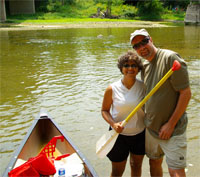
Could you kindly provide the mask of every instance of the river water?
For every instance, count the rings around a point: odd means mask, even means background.
[[[38,30],[20,31],[0,31],[0,54],[1,76],[0,109],[1,113],[0,126],[0,177],[7,165],[14,151],[18,147],[41,108],[46,109],[55,120],[70,137],[86,156],[96,170],[100,177],[109,176],[111,167],[110,163],[108,159],[98,159],[95,153],[95,147],[96,141],[107,131],[108,126],[102,118],[100,113],[102,100],[105,89],[111,83],[119,79],[121,75],[116,65],[118,57],[129,49],[131,49],[129,42],[129,35],[137,28],[92,28],[86,29],[79,28],[75,29]],[[192,97],[187,110],[189,117],[189,122],[187,131],[188,145],[188,165],[186,170],[188,176],[199,176],[200,153],[200,123],[199,119],[200,97],[199,91],[200,81],[200,27],[190,26],[183,27],[147,28],[153,38],[154,43],[157,47],[170,49],[179,53],[187,61],[190,78],[192,93]],[[148,163],[148,159],[145,157],[143,168],[143,176],[149,176]],[[167,170],[166,163],[163,162],[164,176],[169,176]],[[127,163],[127,168],[124,176],[130,176],[130,171]]]

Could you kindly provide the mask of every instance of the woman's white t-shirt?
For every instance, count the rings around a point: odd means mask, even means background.
[[[134,109],[140,102],[144,97],[145,93],[144,88],[144,83],[136,78],[136,80],[133,86],[129,89],[124,86],[121,80],[118,81],[111,84],[112,90],[112,97],[113,101],[112,106],[112,116],[116,123],[124,120]],[[144,125],[144,111],[140,108],[133,116],[126,125],[124,129],[121,134],[130,136],[135,135],[143,131],[145,126]]]

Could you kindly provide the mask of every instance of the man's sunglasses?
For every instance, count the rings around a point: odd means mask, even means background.
[[[144,46],[149,42],[150,38],[148,37],[145,38],[140,42],[136,44],[135,44],[131,47],[133,47],[133,49],[137,50],[138,49],[142,46]]]
[[[129,68],[129,67],[133,68],[137,68],[138,66],[134,64],[130,65],[128,64],[124,64],[123,67],[125,68]]]

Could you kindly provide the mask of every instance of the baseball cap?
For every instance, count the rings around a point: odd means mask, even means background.
[[[141,30],[135,30],[132,34],[131,32],[130,42],[132,42],[132,41],[136,36],[140,35],[145,36],[145,37],[150,36],[148,32],[144,29],[139,29]]]

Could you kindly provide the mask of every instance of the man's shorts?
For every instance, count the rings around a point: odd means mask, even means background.
[[[145,143],[146,155],[151,159],[158,159],[165,155],[166,155],[166,162],[169,168],[174,169],[182,169],[186,167],[186,154],[187,148],[186,135],[186,131],[185,133],[181,135],[173,136],[168,140],[163,140],[156,138],[152,136],[148,129],[146,129],[146,138],[145,136],[146,141]]]
[[[132,136],[127,136],[119,134],[119,135],[113,147],[109,153],[108,153],[107,157],[113,162],[121,162],[127,159],[130,152],[133,154],[138,155],[144,155],[145,153],[145,129],[144,131],[136,135]]]

